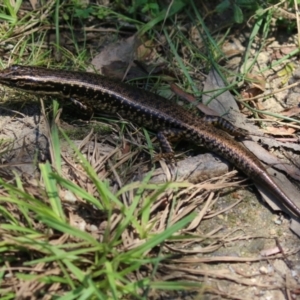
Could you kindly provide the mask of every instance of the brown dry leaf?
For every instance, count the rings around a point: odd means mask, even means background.
[[[251,87],[253,88],[248,88],[245,90],[241,92],[241,95],[243,99],[247,99],[255,97],[261,94],[262,94],[262,93],[261,89],[260,89],[256,87]]]
[[[188,93],[187,93],[180,88],[175,84],[170,84],[170,87],[173,92],[180,97],[186,100],[190,103],[195,103],[196,99],[194,96]]]
[[[36,0],[31,0],[29,1],[31,5],[34,10],[37,8],[38,1]]]
[[[111,77],[123,79],[129,66],[133,63],[137,47],[142,43],[138,38],[136,34],[126,39],[123,39],[111,44],[107,45],[99,54],[95,56],[91,63],[93,68],[89,68],[88,71],[94,71],[94,69],[100,71],[103,75],[107,75]]]
[[[193,104],[197,102],[196,98],[192,95],[184,91],[175,84],[170,84],[171,90],[177,95],[182,98],[186,100],[190,103]],[[198,109],[205,114],[210,115],[214,115],[219,116],[219,114],[205,105],[201,103],[198,103],[197,106]]]
[[[296,50],[296,47],[292,46],[285,46],[278,49],[274,50],[272,54],[271,55],[271,61],[276,60],[282,59],[285,56],[289,54],[293,51]]]
[[[283,56],[281,52],[279,51],[281,50],[276,49],[278,50],[273,51],[272,55],[271,56],[271,61],[276,60],[278,60],[282,58]]]
[[[93,65],[86,71],[93,72],[97,69],[100,73],[109,77],[124,80],[125,77],[129,79],[147,76],[151,71],[151,74],[155,74],[165,69],[165,64],[157,62],[154,64],[145,64],[149,61],[155,61],[158,56],[155,46],[157,46],[150,41],[146,41],[143,45],[141,39],[136,36],[138,35],[134,35],[126,39],[123,39],[111,44],[107,45],[99,54],[95,56],[91,63]]]
[[[232,121],[234,119],[233,114],[237,119],[239,115],[239,108],[234,98],[226,88],[224,83],[222,79],[216,71],[216,70],[212,69],[206,78],[204,85],[202,98],[203,100],[202,102],[208,106],[211,109],[219,113],[219,115],[228,116],[228,113],[232,114],[231,118],[228,119],[228,121]],[[220,95],[220,91],[224,91],[221,93]]]
[[[297,49],[295,46],[285,46],[287,47],[282,47],[281,46],[280,51],[283,57],[284,56],[290,54],[291,52]]]
[[[254,87],[258,89],[262,92],[265,91],[266,82],[264,77],[256,74],[247,74],[247,78],[250,88],[254,88]]]
[[[263,104],[264,103],[253,101],[251,102],[256,105],[253,105],[255,108],[261,111],[264,111],[265,109],[265,108]],[[263,113],[258,113],[258,116],[262,119],[270,119],[274,120],[278,119],[275,117],[271,117],[273,116],[266,115]]]
[[[122,152],[122,154],[126,154],[129,153],[131,148],[129,143],[125,142],[124,141]]]
[[[265,110],[265,108],[262,103],[257,102],[256,104],[256,108],[259,110]]]
[[[296,130],[294,128],[288,127],[279,127],[267,126],[264,131],[269,134],[276,135],[290,135],[294,134]]]
[[[245,51],[245,48],[238,39],[237,39],[233,37],[227,41],[224,42],[222,46],[222,50],[226,57],[229,58],[233,56],[239,55]]]
[[[155,48],[156,45],[154,44],[153,40],[149,40],[145,42],[138,47],[136,53],[137,59],[140,61],[150,61],[154,59],[157,55]]]
[[[280,113],[280,114],[284,116],[291,117],[299,114],[300,112],[300,107],[296,106],[294,107],[293,107]]]

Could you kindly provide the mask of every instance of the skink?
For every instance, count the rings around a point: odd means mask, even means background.
[[[83,109],[93,112],[108,112],[114,114],[118,114],[125,119],[157,132],[157,136],[165,153],[172,154],[172,149],[167,139],[173,138],[184,139],[203,146],[226,159],[243,172],[265,191],[270,194],[298,217],[300,217],[300,208],[280,189],[267,172],[264,166],[256,156],[231,137],[225,132],[212,125],[213,118],[202,118],[186,110],[180,106],[164,98],[150,92],[92,73],[56,70],[36,67],[14,65],[0,72],[0,83],[9,87],[37,94],[56,96],[71,100]],[[219,119],[223,126],[233,134],[239,132],[225,122]]]

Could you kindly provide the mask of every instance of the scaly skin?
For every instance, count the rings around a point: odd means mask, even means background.
[[[136,88],[96,74],[80,72],[56,70],[35,67],[17,66],[12,66],[0,72],[0,83],[7,86],[29,92],[45,95],[57,96],[71,100],[82,109],[93,113],[98,112],[116,113],[126,119],[145,127],[158,132],[158,137],[165,152],[173,153],[167,138],[182,138],[203,146],[226,159],[233,164],[267,192],[271,194],[298,217],[300,217],[300,210],[288,196],[282,191],[268,174],[261,162],[248,150],[222,130],[216,128],[211,124],[216,122],[215,118],[206,117],[201,118],[186,110],[180,106],[150,92]],[[221,120],[221,126],[233,134],[237,131],[228,123]]]

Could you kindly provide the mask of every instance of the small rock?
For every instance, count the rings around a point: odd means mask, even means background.
[[[268,274],[269,273],[267,268],[264,266],[263,266],[259,268],[259,272],[262,274]]]

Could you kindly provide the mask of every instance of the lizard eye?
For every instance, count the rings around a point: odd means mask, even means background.
[[[25,82],[21,81],[16,81],[16,86],[22,87],[26,85]]]
[[[18,70],[19,66],[17,65],[13,65],[12,64],[11,69],[14,71]]]

